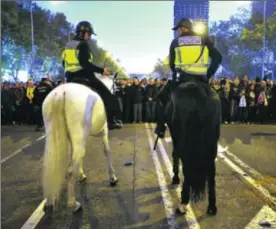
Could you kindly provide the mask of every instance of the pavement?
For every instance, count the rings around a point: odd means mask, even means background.
[[[34,127],[20,127],[2,126],[1,132],[1,229],[86,229],[90,228],[97,229],[165,229],[180,228],[225,229],[243,229],[266,228],[259,225],[260,221],[267,219],[271,223],[275,221],[269,228],[276,228],[276,214],[273,202],[276,197],[276,165],[276,125],[223,125],[219,146],[223,149],[219,154],[217,162],[217,200],[218,214],[214,217],[210,217],[205,214],[207,205],[207,200],[190,206],[187,216],[178,216],[173,213],[179,202],[180,187],[171,186],[171,155],[172,149],[168,132],[165,139],[159,142],[156,151],[151,150],[154,139],[152,124],[126,125],[123,129],[110,131],[110,146],[112,150],[113,163],[119,182],[116,187],[109,187],[108,183],[107,162],[105,158],[102,146],[98,138],[89,137],[86,149],[84,167],[87,178],[86,184],[77,184],[77,196],[83,207],[83,211],[73,215],[66,207],[66,188],[62,194],[60,202],[56,211],[52,218],[45,217],[42,212],[40,217],[32,213],[42,211],[38,207],[43,200],[41,185],[41,179],[43,152],[45,143],[42,132],[34,132]],[[123,165],[125,160],[133,160],[135,165],[127,166]]]

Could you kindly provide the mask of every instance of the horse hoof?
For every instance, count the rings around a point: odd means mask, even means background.
[[[180,184],[180,181],[179,177],[173,177],[172,181],[172,185],[176,185]]]
[[[180,204],[178,208],[176,210],[176,214],[178,214],[183,215],[187,213],[188,209],[187,210],[187,205],[183,204]]]
[[[75,213],[82,210],[82,206],[78,201],[74,201],[76,202],[72,204],[68,204],[68,207],[72,209],[73,211],[73,213]]]
[[[217,207],[215,206],[211,206],[209,205],[207,209],[207,214],[210,215],[215,216],[217,213]]]
[[[87,178],[86,175],[82,174],[79,180],[80,184],[81,183],[85,182]]]
[[[116,178],[114,179],[110,179],[109,182],[110,186],[113,187],[117,185],[118,181],[118,179]]]
[[[45,205],[43,209],[44,213],[47,215],[48,215],[52,214],[54,210],[54,206],[51,204],[49,205]]]

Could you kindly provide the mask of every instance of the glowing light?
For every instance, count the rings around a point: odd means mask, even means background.
[[[199,22],[197,23],[196,23],[194,27],[194,31],[198,34],[200,34],[200,35],[205,33],[206,27],[204,23],[200,22]]]

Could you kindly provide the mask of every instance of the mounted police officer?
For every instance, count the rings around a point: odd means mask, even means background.
[[[102,68],[97,66],[92,63],[93,59],[93,56],[90,49],[88,41],[91,39],[91,35],[96,35],[92,26],[88,21],[82,21],[77,24],[76,30],[76,35],[72,41],[68,42],[62,54],[62,63],[66,73],[66,77],[68,82],[73,82],[85,84],[91,87],[92,90],[96,90],[97,93],[99,93],[103,100],[106,109],[109,129],[119,128],[123,127],[121,121],[117,119],[120,114],[120,108],[117,100],[115,97],[101,81],[96,77],[94,73],[99,73],[103,75],[110,75],[110,74],[107,68]]]
[[[182,18],[172,30],[177,31],[178,37],[174,39],[171,43],[170,48],[170,52],[169,57],[170,67],[173,73],[173,78],[172,82],[168,82],[162,89],[157,97],[161,100],[162,106],[161,113],[156,126],[155,132],[159,138],[164,138],[165,130],[166,130],[165,123],[165,112],[166,104],[168,100],[168,96],[175,86],[182,82],[188,81],[194,78],[205,81],[208,85],[208,80],[217,70],[222,61],[222,57],[219,51],[215,48],[213,43],[210,38],[206,35],[198,35],[194,30],[193,21],[186,18]],[[209,57],[211,57],[211,63],[208,69]],[[180,74],[183,78],[179,78]]]

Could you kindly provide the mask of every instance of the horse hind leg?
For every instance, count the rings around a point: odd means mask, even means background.
[[[215,185],[216,187],[215,174],[215,161],[212,161],[212,162],[208,178],[208,199],[209,203],[207,209],[207,214],[211,215],[215,215],[217,214],[216,199],[216,192]]]
[[[72,165],[69,165],[68,172],[68,201],[67,203],[68,207],[72,209],[73,211],[74,212],[78,212],[76,211],[81,210],[81,205],[77,200],[76,202],[75,191],[75,177],[73,173],[73,170]]]
[[[84,132],[81,136],[81,131],[78,131],[76,135],[71,135],[71,150],[72,148],[71,163],[69,164],[68,171],[68,201],[67,203],[69,208],[73,209],[73,212],[77,212],[77,211],[82,209],[81,205],[77,200],[76,202],[75,190],[75,186],[76,180],[80,179],[80,175],[84,175],[83,173],[82,164],[85,148],[84,150],[86,134]]]
[[[179,159],[177,155],[176,156],[175,148],[172,153],[173,163],[173,174],[172,183],[173,185],[177,185],[180,184],[179,173]]]
[[[111,152],[108,139],[108,130],[106,126],[103,132],[102,139],[103,146],[104,148],[104,152],[107,159],[108,169],[109,176],[110,178],[109,182],[111,186],[115,186],[118,182],[118,180],[115,174],[115,171],[112,164],[111,153]]]
[[[83,158],[80,162],[79,169],[79,182],[81,183],[85,182],[87,178],[85,174],[84,175],[83,166]],[[83,154],[84,156],[84,153]]]

